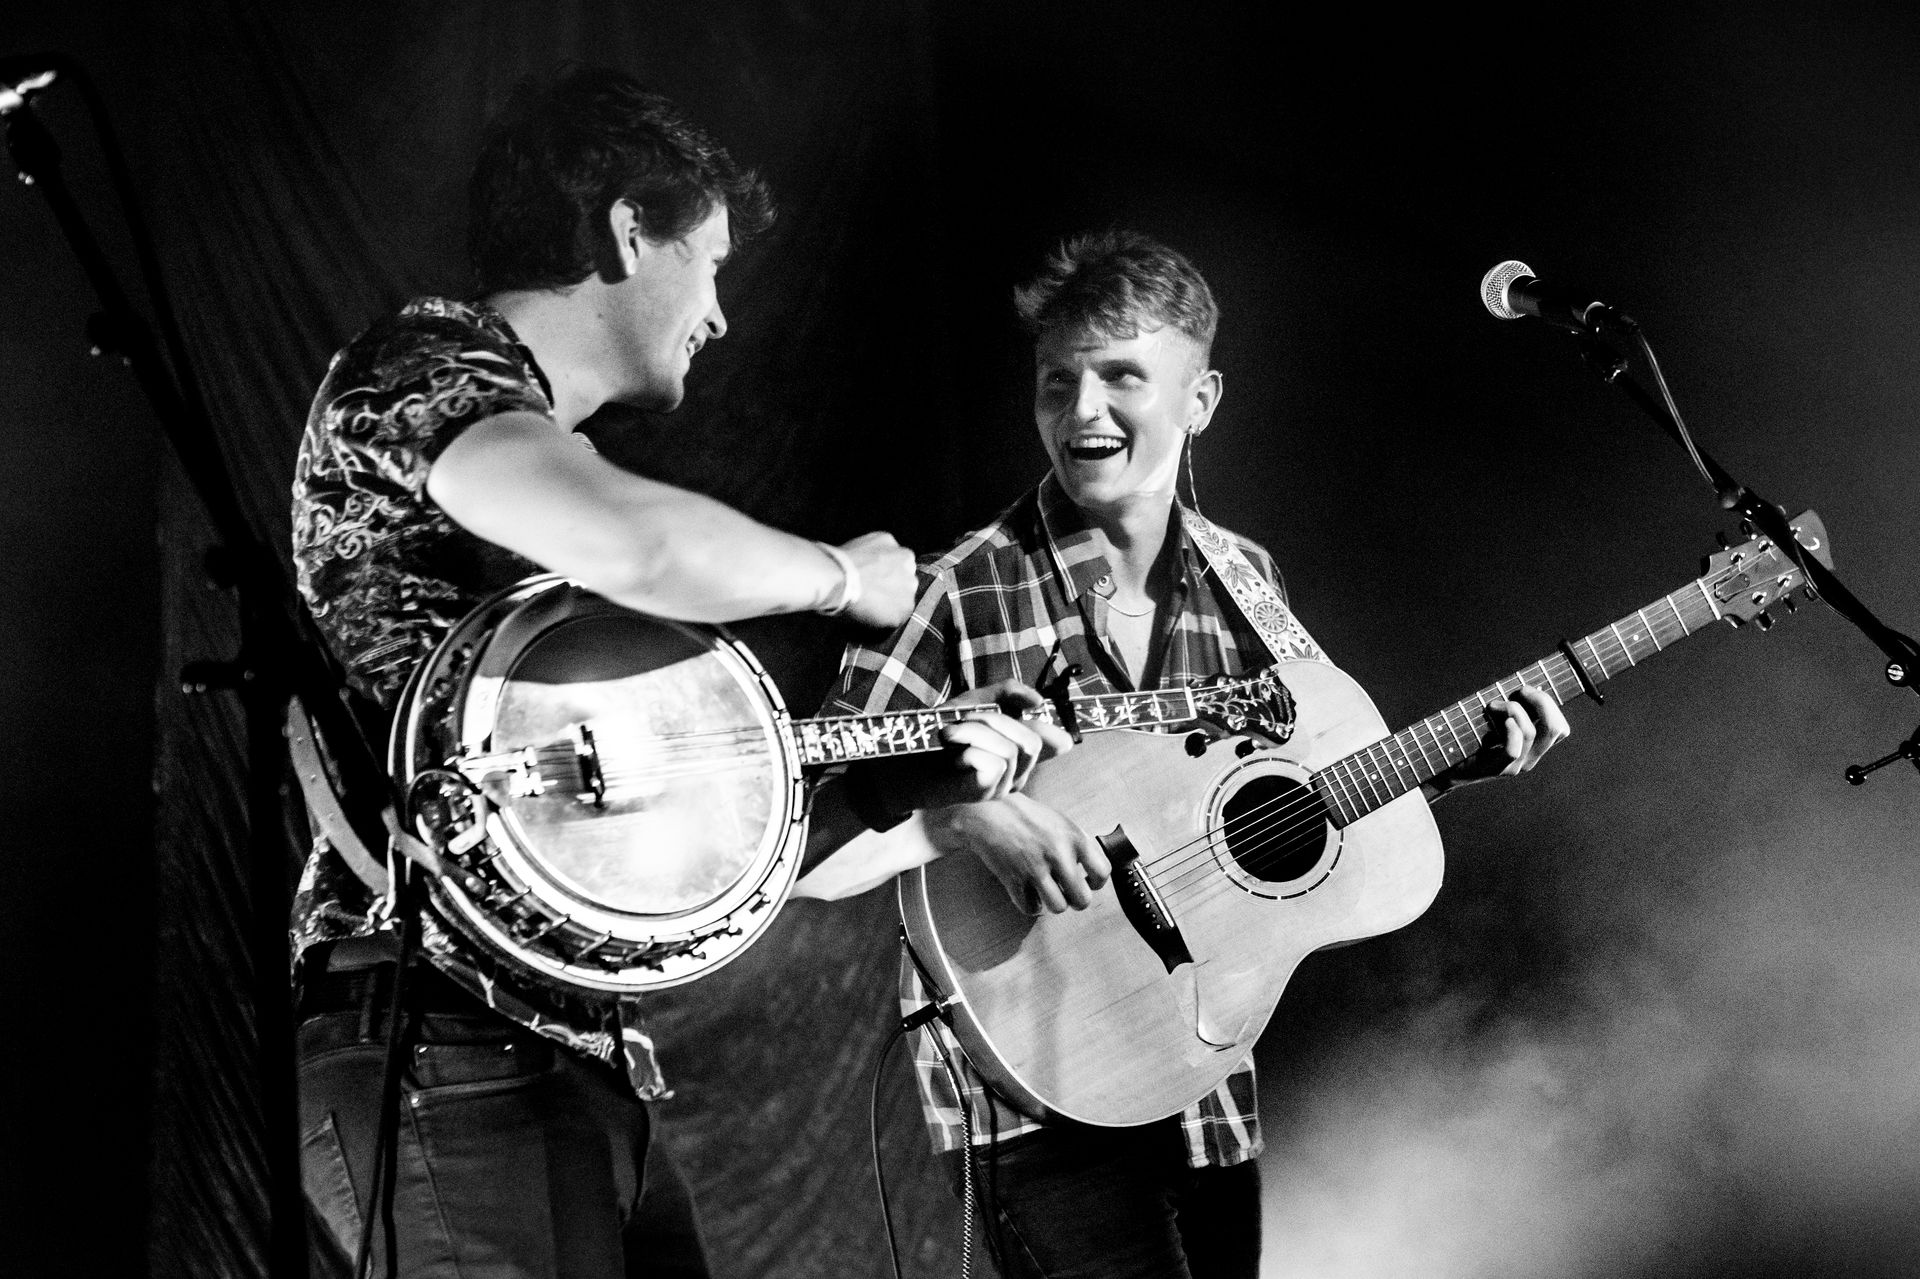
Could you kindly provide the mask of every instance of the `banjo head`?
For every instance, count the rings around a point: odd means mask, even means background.
[[[443,641],[404,695],[394,724],[393,761],[403,786],[430,769],[456,772],[465,784],[449,787],[445,771],[434,781],[453,831],[449,855],[465,874],[436,877],[432,896],[450,922],[538,978],[597,990],[644,991],[689,981],[725,963],[758,937],[785,897],[797,871],[804,824],[803,780],[779,692],[749,650],[718,629],[660,619],[625,609],[558,577],[532,578],[475,610]]]

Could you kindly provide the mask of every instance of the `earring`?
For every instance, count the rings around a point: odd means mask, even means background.
[[[1182,449],[1182,460],[1184,464],[1190,502],[1195,513],[1202,514],[1198,498],[1193,474],[1191,440],[1193,432],[1189,431],[1187,444]]]

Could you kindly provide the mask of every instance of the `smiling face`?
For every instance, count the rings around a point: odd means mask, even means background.
[[[1171,326],[1143,328],[1131,337],[1115,337],[1078,325],[1045,329],[1036,342],[1035,422],[1057,478],[1070,499],[1090,514],[1117,517],[1145,502],[1162,509],[1173,497],[1184,439],[1204,428],[1221,394],[1220,374],[1202,367],[1202,355],[1193,340]]]
[[[725,335],[727,324],[716,295],[716,273],[731,249],[727,210],[723,205],[682,239],[655,244],[638,234],[637,223],[629,219],[623,261],[632,270],[614,291],[622,312],[614,329],[622,376],[617,400],[645,408],[670,411],[682,402],[690,361],[706,341]]]

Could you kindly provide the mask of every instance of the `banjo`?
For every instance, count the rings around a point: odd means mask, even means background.
[[[408,799],[417,831],[435,846],[427,887],[438,914],[466,938],[536,979],[602,992],[639,993],[692,981],[726,964],[763,935],[796,880],[805,845],[808,770],[943,748],[941,728],[992,708],[977,705],[795,720],[759,660],[723,628],[668,620],[626,609],[556,574],[528,578],[483,602],[456,625],[417,668],[396,705],[387,764]],[[1187,689],[1056,698],[1052,706],[1028,713],[1081,731],[1155,727],[1211,720],[1231,728],[1292,717],[1286,691],[1270,674]]]

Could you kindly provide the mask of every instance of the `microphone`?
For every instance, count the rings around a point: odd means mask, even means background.
[[[1576,332],[1597,333],[1607,331],[1630,334],[1638,328],[1630,318],[1595,299],[1591,293],[1541,281],[1525,263],[1510,259],[1493,267],[1481,281],[1481,297],[1488,310],[1497,318],[1509,320],[1528,315]]]

